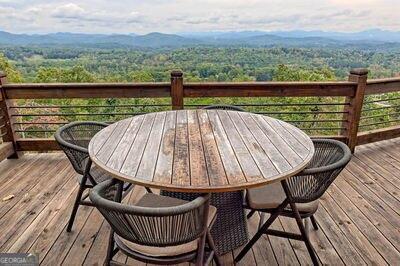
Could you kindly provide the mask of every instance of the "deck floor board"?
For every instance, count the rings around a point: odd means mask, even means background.
[[[72,233],[66,233],[66,226],[77,189],[74,173],[65,156],[59,153],[27,154],[16,160],[7,160],[0,163],[0,185],[1,199],[12,194],[14,198],[7,201],[0,201],[0,224],[3,230],[0,239],[0,252],[31,252],[38,253],[42,265],[102,265],[106,254],[109,226],[95,209],[88,207],[80,207]],[[358,147],[351,163],[322,198],[320,207],[316,215],[320,228],[317,232],[309,224],[311,240],[322,263],[336,265],[391,264],[400,261],[400,146],[400,138]],[[304,244],[298,241],[264,236],[238,265],[279,265],[310,264],[311,262]],[[295,222],[286,218],[280,218],[273,224],[273,228],[297,232]],[[125,200],[134,203],[146,190],[136,186]],[[145,265],[121,254],[117,258],[118,262],[133,265]],[[257,230],[259,215],[254,215],[249,222],[249,231],[251,235]],[[221,257],[225,265],[232,265],[234,256],[241,250],[236,250]]]

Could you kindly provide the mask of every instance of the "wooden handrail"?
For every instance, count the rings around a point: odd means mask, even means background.
[[[7,132],[3,138],[3,142],[14,143],[14,154],[18,150],[26,151],[30,150],[41,151],[59,149],[52,139],[29,139],[17,138],[16,131],[13,127],[22,124],[10,121],[17,115],[10,113],[19,108],[9,101],[16,99],[39,99],[98,98],[171,98],[171,109],[185,109],[184,98],[216,97],[345,97],[346,99],[343,103],[339,102],[334,104],[343,108],[334,112],[338,114],[343,113],[343,119],[321,118],[325,121],[335,121],[339,123],[335,129],[342,129],[338,135],[328,137],[339,139],[347,143],[352,150],[358,145],[388,137],[392,134],[399,135],[399,129],[391,127],[387,131],[381,130],[358,133],[362,106],[365,95],[377,94],[389,92],[400,91],[400,78],[396,78],[373,80],[367,80],[367,71],[363,69],[351,70],[348,81],[308,82],[210,82],[201,83],[184,82],[184,74],[180,71],[172,71],[171,76],[171,81],[167,83],[70,83],[66,84],[54,83],[47,83],[11,84],[5,83],[5,74],[1,79],[2,104],[1,108],[6,115],[2,117],[3,133]],[[185,107],[194,107],[190,104]],[[321,113],[330,113],[325,110]],[[9,153],[9,144],[7,149]],[[9,128],[5,129],[8,124]]]
[[[184,97],[300,97],[333,96],[354,96],[355,90],[357,83],[351,82],[253,82],[251,83],[248,82],[244,83],[184,83]]]
[[[72,98],[155,98],[170,97],[170,83],[68,83],[64,84],[60,83],[30,83],[26,84],[7,84],[3,85],[7,99],[49,99]]]
[[[377,94],[400,91],[400,77],[395,78],[381,79],[369,80],[367,81],[367,85],[365,93],[366,95]]]
[[[72,98],[150,98],[171,97],[174,95],[174,99],[185,97],[283,97],[341,96],[346,96],[353,97],[357,83],[344,81],[334,82],[268,82],[224,83],[182,83],[183,95],[179,97],[179,94],[174,94],[175,90],[175,80],[179,80],[183,77],[172,77],[171,83],[64,83],[37,83],[7,84],[3,85],[7,99],[49,99]]]
[[[357,140],[357,145],[361,145],[370,143],[374,142],[393,138],[400,137],[400,125],[396,125],[398,126],[394,126],[382,129],[378,129],[359,133]]]

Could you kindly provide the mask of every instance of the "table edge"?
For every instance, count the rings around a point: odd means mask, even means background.
[[[142,186],[176,192],[202,193],[223,192],[227,192],[238,191],[270,184],[283,180],[295,175],[305,169],[312,158],[314,154],[315,150],[312,144],[308,155],[304,161],[300,164],[293,168],[289,171],[278,175],[271,180],[266,180],[254,182],[249,182],[245,184],[231,185],[227,185],[208,187],[201,187],[189,188],[184,186],[180,187],[175,185],[170,185],[162,183],[135,178],[129,176],[111,169],[104,164],[98,160],[91,153],[91,149],[89,149],[89,156],[93,163],[114,178],[129,183]]]
[[[306,136],[311,144],[309,152],[307,156],[303,161],[303,162],[290,170],[282,174],[276,175],[270,180],[265,179],[260,181],[244,183],[236,185],[230,185],[228,184],[210,187],[198,186],[194,188],[189,188],[186,186],[179,186],[135,178],[124,174],[110,168],[103,163],[99,161],[93,153],[92,141],[100,131],[96,134],[89,143],[88,148],[89,157],[93,163],[112,177],[125,182],[142,186],[176,192],[202,193],[221,192],[227,192],[238,191],[270,184],[283,180],[295,175],[305,169],[313,157],[315,150],[312,140],[306,133],[295,126],[287,123],[299,130]],[[131,119],[138,116],[132,116],[116,122],[117,123],[126,119]],[[164,112],[173,112],[178,110],[171,110],[169,111],[161,111]],[[272,118],[281,121],[279,119]]]

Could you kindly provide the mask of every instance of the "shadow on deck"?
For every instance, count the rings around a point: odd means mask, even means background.
[[[80,207],[73,231],[69,234],[65,230],[77,188],[74,171],[62,153],[27,154],[16,160],[7,160],[0,163],[0,191],[1,199],[13,194],[14,198],[0,201],[0,252],[31,252],[39,254],[40,262],[44,265],[56,265],[60,264],[75,265],[102,265],[105,257],[109,227],[97,210],[84,206]],[[397,265],[400,260],[400,139],[395,139],[358,147],[352,161],[322,198],[316,215],[320,228],[317,232],[310,228],[310,238],[322,263],[335,265],[388,264]],[[308,254],[303,243],[274,237],[263,237],[239,264],[244,265],[311,264]],[[294,220],[282,218],[272,226],[276,229],[297,230]],[[145,191],[137,186],[128,201],[134,202]],[[133,265],[144,265],[132,260],[121,254],[117,261]],[[254,216],[249,222],[250,234],[254,233],[258,223],[258,217]],[[233,257],[238,251],[222,256],[227,265],[233,264]]]

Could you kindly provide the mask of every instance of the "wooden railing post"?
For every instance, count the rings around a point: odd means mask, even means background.
[[[357,144],[357,137],[360,120],[364,99],[367,82],[368,70],[363,68],[359,68],[351,70],[348,80],[351,82],[356,82],[357,84],[355,93],[353,97],[347,97],[346,100],[349,104],[345,109],[348,113],[345,114],[345,124],[344,126],[345,130],[341,133],[346,136],[347,140],[347,144],[353,153]]]
[[[183,91],[183,72],[179,70],[175,70],[171,72],[171,93],[172,109],[175,110],[179,110],[184,108]]]
[[[3,142],[11,142],[13,145],[13,153],[7,158],[18,158],[18,156],[16,146],[16,137],[11,120],[10,110],[8,106],[8,102],[6,96],[5,89],[4,91],[3,85],[6,84],[6,74],[2,72],[0,72],[0,108],[1,114],[0,125],[4,125],[5,126],[1,127],[0,134],[1,132]]]

